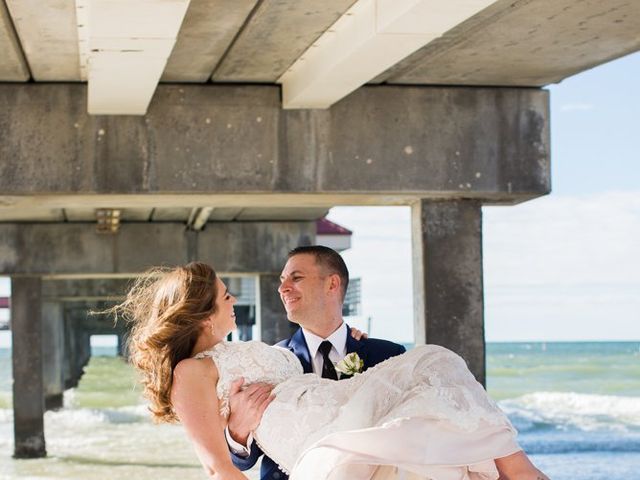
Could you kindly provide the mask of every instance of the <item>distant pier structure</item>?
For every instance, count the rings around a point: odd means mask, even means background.
[[[63,390],[76,382],[90,354],[90,336],[114,327],[85,313],[122,295],[130,279],[151,266],[206,261],[227,277],[254,277],[256,310],[246,309],[245,336],[257,329],[263,341],[275,342],[291,331],[276,293],[280,270],[291,247],[316,243],[316,222],[336,205],[404,205],[412,207],[415,342],[442,344],[462,355],[479,381],[485,380],[482,254],[482,205],[514,205],[550,192],[549,93],[541,87],[640,49],[640,2],[551,0],[405,1],[384,2],[357,0],[243,0],[223,5],[213,0],[166,0],[131,2],[4,0],[0,7],[0,275],[11,277],[11,319],[13,346],[15,457],[28,458],[46,456],[43,422],[44,409],[60,407]]]

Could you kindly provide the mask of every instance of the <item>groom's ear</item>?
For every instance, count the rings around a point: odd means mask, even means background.
[[[341,291],[341,280],[339,275],[337,274],[331,274],[329,277],[329,290],[332,292],[336,292],[340,293]]]

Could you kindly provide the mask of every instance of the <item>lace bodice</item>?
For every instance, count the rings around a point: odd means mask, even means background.
[[[288,350],[280,347],[270,346],[258,341],[251,341],[247,342],[220,342],[210,350],[199,353],[193,358],[201,358],[210,357],[215,362],[219,375],[217,386],[217,395],[220,401],[220,413],[226,418],[229,414],[229,393],[232,382],[243,376],[246,385],[259,382],[264,382],[277,385],[291,377],[303,373],[302,367],[296,356]]]

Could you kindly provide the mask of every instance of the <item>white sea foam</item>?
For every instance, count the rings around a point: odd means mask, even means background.
[[[65,407],[75,407],[77,402],[76,397],[76,388],[70,388],[72,389],[68,389],[63,392],[63,403]]]
[[[13,410],[11,409],[0,409],[0,424],[3,423],[9,423],[13,422]]]
[[[78,424],[89,425],[114,424],[125,424],[145,422],[149,421],[149,414],[146,405],[138,405],[115,408],[103,409],[75,408],[67,408],[57,411],[50,411],[45,413],[45,420],[53,425],[74,425]]]
[[[563,429],[574,429],[582,431],[637,431],[640,427],[640,397],[629,397],[557,392],[538,392],[499,402],[500,407],[505,411],[516,427],[522,432],[534,429],[553,427]]]

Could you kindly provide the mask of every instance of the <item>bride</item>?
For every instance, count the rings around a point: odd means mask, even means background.
[[[437,479],[441,480],[496,479],[549,480],[528,461],[515,439],[516,433],[508,420],[475,380],[460,357],[446,349],[433,345],[417,347],[402,355],[394,357],[348,379],[338,382],[303,373],[297,357],[287,349],[269,346],[259,342],[229,343],[224,340],[235,327],[234,298],[210,266],[200,262],[169,270],[156,269],[140,278],[123,303],[113,309],[133,323],[129,343],[130,359],[140,373],[145,395],[150,402],[150,409],[156,421],[182,423],[209,478],[220,480],[247,480],[231,462],[224,433],[229,413],[229,397],[232,383],[242,376],[247,384],[263,382],[274,384],[273,396],[261,399],[265,409],[261,423],[253,433],[258,446],[293,480]]]

